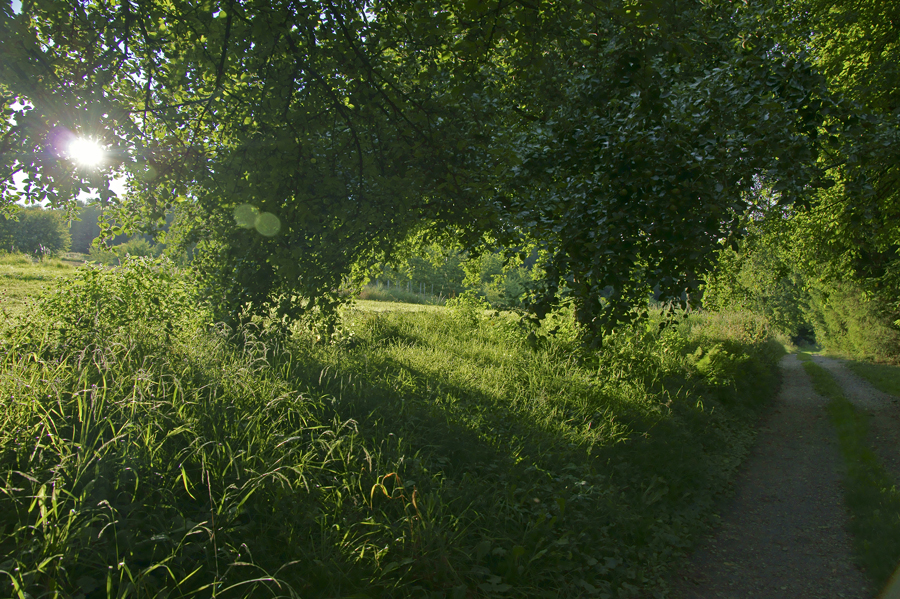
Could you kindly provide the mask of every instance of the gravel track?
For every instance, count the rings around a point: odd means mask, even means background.
[[[869,599],[875,594],[865,576],[853,563],[851,538],[845,527],[848,517],[841,486],[843,466],[834,432],[825,409],[827,400],[813,391],[810,381],[796,355],[789,355],[782,358],[783,385],[773,406],[761,423],[756,443],[735,486],[735,494],[723,511],[720,525],[698,548],[673,580],[674,596],[684,599],[744,598],[791,599]],[[861,395],[850,398],[870,410],[884,410],[883,401],[865,389]],[[822,358],[816,361],[834,372],[841,369]]]
[[[855,374],[840,360],[814,355],[813,360],[819,365],[828,370],[841,386],[845,395],[856,407],[869,415],[869,436],[873,449],[885,467],[900,482],[900,398],[880,391],[865,380]]]

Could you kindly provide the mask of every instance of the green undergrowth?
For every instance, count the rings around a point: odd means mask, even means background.
[[[115,269],[84,268],[22,319],[3,321],[0,350],[0,540],[2,595],[25,597],[630,597],[667,594],[665,575],[705,529],[752,441],[753,424],[778,385],[776,362],[781,352],[764,321],[748,316],[693,316],[660,332],[657,322],[619,330],[595,353],[577,344],[570,314],[558,314],[550,327],[525,335],[511,313],[488,316],[475,305],[428,312],[347,312],[344,329],[327,345],[301,330],[286,339],[249,324],[232,330],[208,323],[190,282],[165,263],[133,260]]]
[[[876,364],[867,362],[855,361],[847,361],[847,366],[855,373],[859,376],[867,380],[875,387],[884,392],[900,397],[900,366],[884,364]]]
[[[886,584],[900,561],[900,495],[895,482],[880,463],[869,445],[867,418],[865,414],[856,410],[850,401],[844,396],[839,384],[826,370],[813,362],[806,361],[804,367],[811,378],[815,389],[818,393],[830,399],[828,409],[832,422],[836,429],[842,454],[847,468],[845,491],[847,503],[852,515],[850,526],[859,562],[879,587]]]

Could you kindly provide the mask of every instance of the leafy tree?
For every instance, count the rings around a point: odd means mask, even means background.
[[[444,249],[438,244],[432,244],[410,256],[406,262],[407,273],[410,281],[423,284],[430,291],[433,286],[436,293],[440,293],[445,296],[462,292],[464,287],[463,280],[465,275],[462,264],[466,256],[455,249]]]
[[[815,63],[827,79],[829,86],[847,103],[844,119],[829,118],[823,131],[828,137],[827,151],[821,157],[822,165],[839,184],[826,191],[819,191],[811,201],[812,211],[800,216],[797,241],[803,248],[800,256],[818,276],[834,282],[836,289],[858,288],[867,294],[881,312],[900,326],[900,187],[900,47],[896,25],[900,20],[900,4],[874,0],[824,2],[817,0],[806,0],[788,5],[796,23],[794,43],[812,51]]]
[[[832,351],[860,359],[896,362],[900,356],[900,335],[884,302],[875,294],[867,292],[846,262],[807,255],[814,243],[809,237],[812,226],[821,216],[816,212],[800,211],[770,212],[767,216],[749,223],[747,236],[739,243],[737,251],[727,247],[720,250],[715,270],[707,276],[703,300],[704,308],[716,310],[747,310],[763,315],[779,329],[797,339],[814,340]]]
[[[808,318],[808,307],[810,299],[805,278],[792,260],[788,229],[790,224],[783,216],[777,215],[764,221],[753,224],[747,237],[741,241],[737,250],[724,246],[718,255],[716,267],[705,279],[702,304],[705,309],[719,311],[740,311],[744,310],[763,315],[779,330],[792,338],[812,340],[814,333]]]
[[[15,217],[0,216],[0,238],[9,251],[17,251],[30,254],[40,258],[67,251],[70,247],[71,239],[62,212],[57,210],[46,210],[38,207],[24,208]]]
[[[465,273],[462,265],[467,255],[454,248],[444,248],[439,243],[423,244],[411,243],[401,254],[402,260],[392,266],[387,264],[379,264],[369,268],[368,275],[370,280],[386,283],[392,282],[397,285],[409,283],[416,287],[423,284],[430,293],[433,287],[435,294],[449,295],[462,292]]]
[[[464,267],[466,275],[464,282],[466,286],[485,298],[493,307],[502,308],[521,307],[532,279],[530,271],[522,267],[520,260],[505,261],[500,252],[486,252],[464,263]]]
[[[49,0],[24,4],[21,15],[0,8],[0,84],[7,118],[2,123],[4,169],[28,173],[27,197],[64,202],[82,189],[97,187],[103,200],[118,203],[121,226],[151,231],[161,226],[168,207],[183,206],[187,230],[181,237],[201,250],[197,264],[220,318],[232,318],[246,305],[292,317],[309,308],[332,314],[342,281],[365,264],[391,259],[404,240],[417,234],[434,239],[451,230],[465,249],[481,247],[486,235],[509,248],[535,243],[550,256],[536,291],[538,317],[566,292],[573,296],[586,332],[593,337],[636,314],[632,309],[657,288],[662,298],[681,298],[694,287],[721,238],[735,236],[754,177],[767,176],[790,204],[797,191],[820,185],[817,159],[827,91],[810,65],[785,49],[764,5],[667,0],[640,6],[615,2],[600,6],[575,1],[501,4],[383,0],[363,3],[346,0],[199,3],[193,0],[139,0],[118,5]],[[65,158],[65,139],[89,134],[108,148],[106,170],[75,168]],[[130,194],[116,200],[107,187],[114,171],[128,176]],[[15,195],[7,182],[3,199]],[[296,293],[311,301],[292,302]]]
[[[776,182],[782,203],[790,203],[807,184],[818,185],[818,172],[809,166],[818,151],[814,140],[823,105],[816,97],[825,94],[815,73],[798,57],[784,54],[751,20],[759,16],[753,9],[727,9],[721,6],[660,4],[645,10],[575,15],[569,25],[573,33],[548,61],[546,84],[555,86],[555,93],[544,92],[534,127],[523,135],[524,159],[507,202],[511,213],[522,216],[521,228],[532,233],[551,256],[546,265],[544,305],[550,304],[564,285],[577,300],[579,320],[596,334],[612,326],[656,289],[659,299],[686,299],[721,240],[739,236],[742,215],[751,205],[749,192],[760,177]]]

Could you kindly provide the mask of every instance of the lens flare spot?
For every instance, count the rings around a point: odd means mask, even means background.
[[[248,204],[244,204],[237,206],[234,210],[234,218],[237,225],[248,229],[253,228],[262,235],[269,237],[276,235],[281,229],[280,219],[273,214],[266,212],[261,212],[255,206]]]
[[[234,217],[238,226],[245,228],[254,228],[259,215],[259,211],[256,207],[249,204],[243,204],[236,207],[234,211]]]
[[[280,219],[273,214],[266,212],[261,212],[257,218],[255,226],[258,232],[262,235],[269,237],[276,235],[280,230],[281,226]]]
[[[68,152],[70,158],[79,164],[86,167],[95,167],[102,163],[106,155],[104,148],[98,143],[88,138],[77,138],[69,143]]]

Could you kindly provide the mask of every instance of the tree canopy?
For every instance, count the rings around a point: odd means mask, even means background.
[[[246,306],[296,317],[302,310],[334,308],[341,281],[361,265],[390,258],[398,245],[415,234],[427,242],[448,235],[469,250],[490,243],[515,249],[536,245],[547,258],[532,299],[538,317],[565,293],[575,298],[578,317],[592,337],[640,313],[634,310],[654,292],[662,299],[682,300],[695,288],[718,246],[739,236],[756,187],[763,180],[775,190],[778,204],[810,203],[811,190],[826,187],[822,157],[831,143],[823,128],[851,129],[828,81],[785,32],[774,4],[662,0],[641,3],[420,1],[102,0],[26,0],[16,15],[8,4],[0,8],[0,81],[5,119],[0,123],[4,203],[19,198],[11,173],[27,173],[24,196],[64,205],[84,189],[98,188],[102,200],[117,205],[119,225],[149,231],[161,226],[167,209],[178,205],[181,240],[201,246],[199,265],[220,317],[233,317]],[[106,168],[90,170],[67,161],[67,139],[92,137],[108,149]],[[128,179],[128,195],[117,198],[108,188],[110,178],[123,175]]]
[[[799,4],[806,21],[800,31],[810,32],[793,41],[812,48],[814,63],[826,77],[831,91],[844,102],[844,119],[828,119],[824,130],[832,137],[819,160],[838,184],[831,189],[819,193],[811,212],[801,216],[802,225],[798,240],[805,246],[803,255],[807,262],[818,262],[832,279],[851,278],[859,281],[882,305],[895,321],[900,324],[900,200],[900,36],[896,33],[900,20],[900,5],[870,0],[830,3],[808,0]]]

